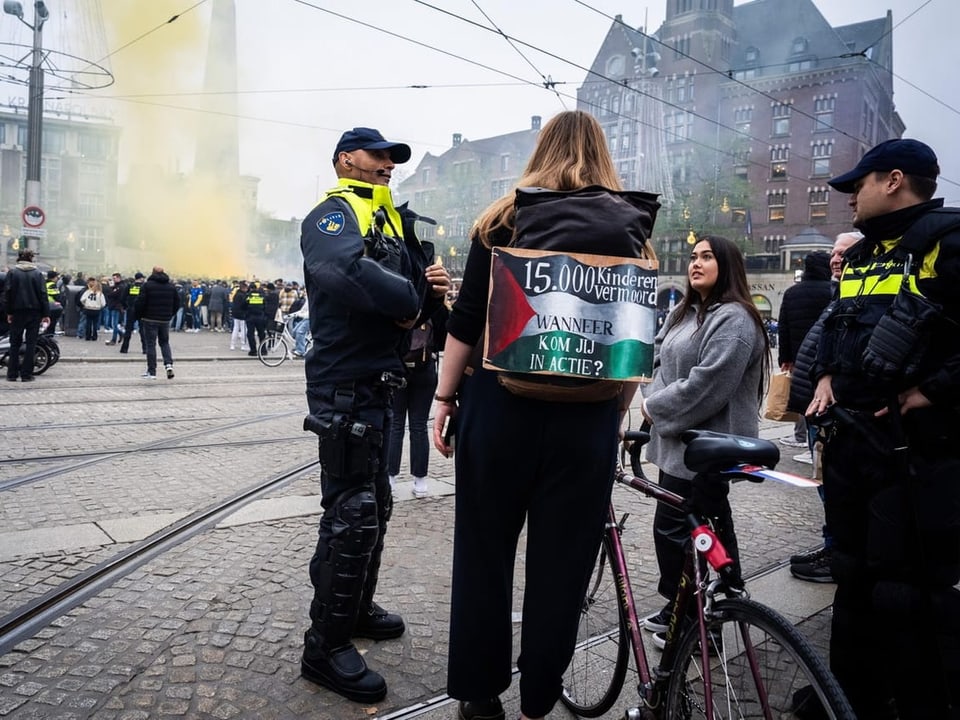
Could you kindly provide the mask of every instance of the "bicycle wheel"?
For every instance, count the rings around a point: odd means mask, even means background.
[[[33,375],[38,375],[42,374],[47,370],[51,363],[50,359],[50,355],[45,347],[39,344],[35,346],[34,363]],[[23,359],[21,355],[21,360]]]
[[[808,703],[817,698],[824,711],[822,717],[832,720],[854,720],[855,716],[839,685],[823,660],[796,628],[772,609],[745,598],[732,598],[718,601],[708,625],[711,642],[711,679],[713,710],[710,720],[761,718],[795,718],[795,703],[801,700]],[[705,717],[705,682],[699,642],[699,626],[693,623],[680,635],[678,655],[671,671],[664,715],[665,720],[692,720]],[[812,689],[803,691],[795,702],[795,694],[805,688]]]
[[[265,365],[272,367],[276,367],[283,363],[289,354],[288,347],[285,340],[279,335],[268,335],[259,345],[257,351],[260,361]]]
[[[563,691],[560,699],[564,706],[580,717],[593,718],[601,716],[611,708],[621,692],[629,662],[629,645],[626,622],[622,618],[615,579],[609,563],[607,547],[609,540],[605,535],[581,610],[575,652],[563,677]]]

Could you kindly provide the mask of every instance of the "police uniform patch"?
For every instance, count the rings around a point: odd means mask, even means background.
[[[340,234],[344,227],[345,222],[344,213],[341,211],[335,211],[326,214],[317,221],[317,228],[322,233],[335,236]]]

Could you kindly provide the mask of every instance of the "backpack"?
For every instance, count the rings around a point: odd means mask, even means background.
[[[433,322],[429,319],[410,330],[410,346],[403,358],[405,365],[412,369],[419,369],[428,363],[433,357]]]
[[[81,301],[85,310],[100,310],[104,305],[101,299],[101,295],[95,292],[91,292]]]
[[[608,256],[655,259],[655,253],[648,242],[660,204],[655,194],[636,191],[613,191],[597,185],[571,191],[557,191],[540,188],[517,188],[515,204],[515,229],[511,247],[553,251],[576,251]],[[594,380],[581,377],[511,372],[488,367],[485,336],[479,343],[483,348],[483,365],[498,372],[498,382],[511,393],[524,397],[553,402],[600,402],[619,396],[624,382],[608,379]]]

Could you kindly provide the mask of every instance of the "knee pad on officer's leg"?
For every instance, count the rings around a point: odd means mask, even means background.
[[[310,575],[315,591],[309,614],[314,626],[330,642],[330,633],[344,634],[344,642],[353,630],[368,564],[380,533],[376,498],[371,488],[364,486],[345,493],[336,499],[323,515],[320,524],[317,548],[310,564]]]

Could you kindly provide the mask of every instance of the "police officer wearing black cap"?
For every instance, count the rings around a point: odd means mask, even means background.
[[[960,209],[946,207],[935,195],[939,166],[932,148],[911,138],[885,141],[868,151],[853,170],[828,181],[835,190],[849,194],[854,226],[866,236],[845,252],[838,298],[826,318],[812,376],[817,385],[806,417],[815,424],[823,418],[833,421],[825,432],[823,459],[826,520],[833,534],[832,574],[836,582],[830,649],[830,665],[860,718],[960,718],[960,592],[956,588],[960,575]]]
[[[392,509],[387,463],[393,388],[404,381],[400,349],[409,331],[420,318],[429,317],[442,302],[451,282],[445,269],[434,261],[432,248],[418,240],[414,232],[415,213],[395,207],[388,185],[395,165],[409,161],[412,152],[407,144],[388,141],[373,128],[357,127],[342,134],[331,159],[339,182],[303,220],[301,241],[313,347],[305,362],[309,412],[304,427],[319,434],[323,515],[320,520],[316,550],[309,565],[314,592],[301,667],[302,676],[352,700],[369,703],[381,700],[386,694],[386,681],[367,666],[350,639],[358,636],[382,640],[399,637],[406,630],[402,619],[374,602],[386,526]]]

